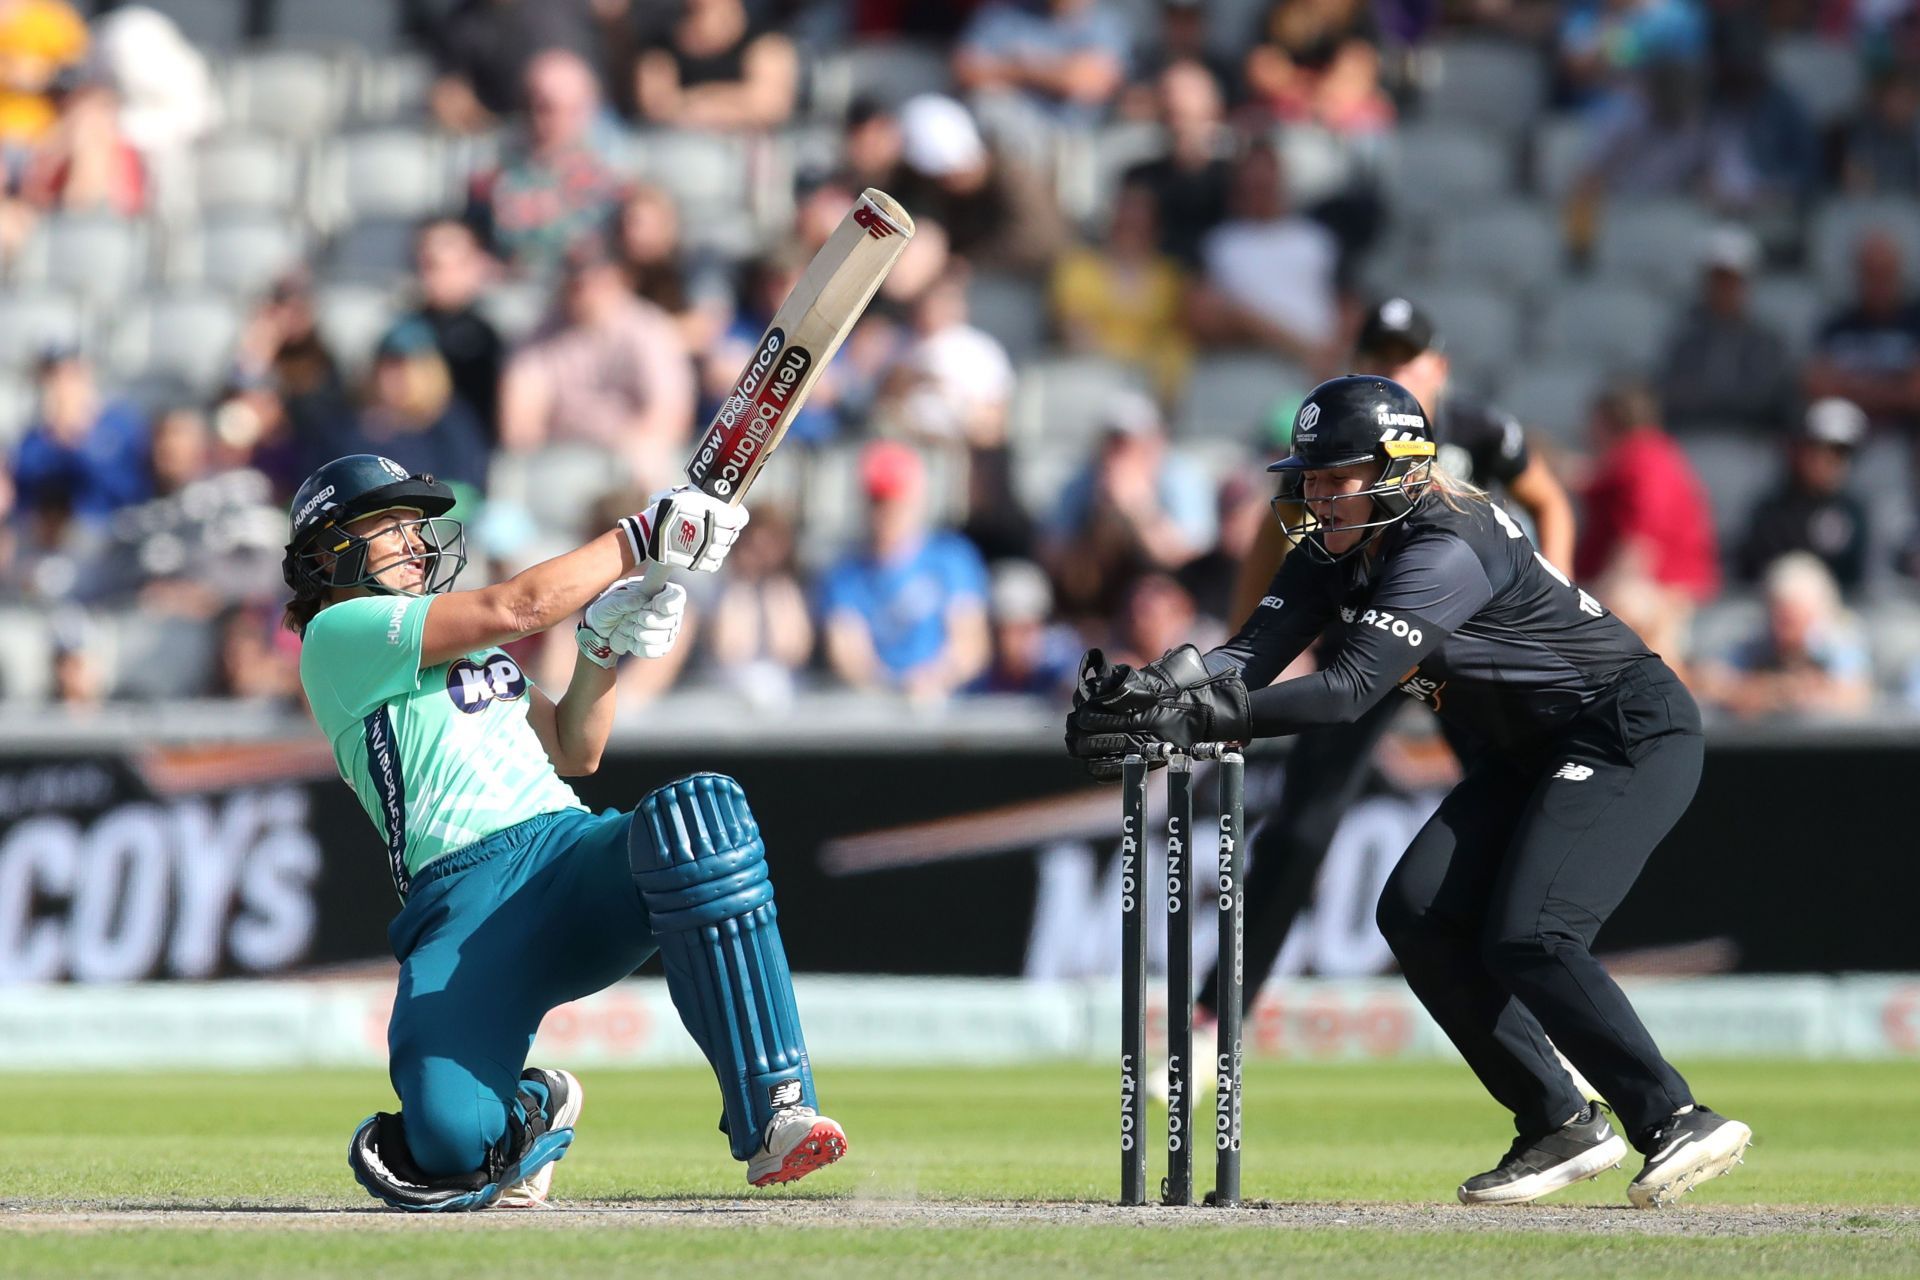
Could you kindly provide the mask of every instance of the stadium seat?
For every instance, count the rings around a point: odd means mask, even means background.
[[[395,47],[400,35],[398,20],[401,5],[392,0],[305,0],[288,3],[277,4],[273,25],[275,38],[280,41],[345,44],[368,53],[381,54]]]
[[[246,37],[247,5],[236,0],[142,0],[143,4],[160,12],[170,18],[189,42],[206,52],[217,53],[237,48]]]
[[[209,216],[201,225],[197,235],[176,239],[176,253],[169,260],[169,277],[177,282],[197,281],[242,298],[264,291],[278,276],[303,261],[306,243],[297,225],[285,217],[256,211],[233,211]]]
[[[1529,429],[1547,434],[1563,446],[1582,447],[1587,419],[1594,395],[1601,385],[1603,370],[1590,363],[1575,361],[1530,361],[1526,367],[1503,382],[1494,399]]]
[[[1758,500],[1771,488],[1780,472],[1781,454],[1778,449],[1756,441],[1752,433],[1730,430],[1682,432],[1676,437],[1708,491],[1715,529],[1723,552],[1736,545]]]
[[[1257,354],[1215,354],[1198,361],[1189,378],[1175,424],[1181,442],[1228,441],[1240,448],[1267,438],[1267,426],[1278,403],[1301,398],[1312,384],[1305,371],[1290,362]]]
[[[414,220],[403,218],[377,218],[357,222],[336,234],[326,258],[326,274],[331,279],[378,284],[391,284],[395,277],[408,275],[412,268],[413,245],[416,229]]]
[[[452,203],[444,154],[434,134],[405,128],[389,128],[341,136],[323,149],[316,170],[318,190],[314,205],[323,226],[336,226],[371,217],[419,218],[446,210]]]
[[[1370,163],[1350,140],[1319,126],[1300,124],[1281,130],[1277,140],[1290,199],[1298,206],[1305,206],[1352,190]]]
[[[51,694],[52,672],[51,668],[52,650],[49,619],[44,608],[0,607],[0,699],[17,704],[44,703]]]
[[[326,55],[301,49],[281,49],[246,55],[233,65],[229,101],[236,123],[288,137],[311,138],[329,133],[337,124],[344,106],[343,77]]]
[[[1654,290],[1670,298],[1694,293],[1698,287],[1704,239],[1717,221],[1696,202],[1682,199],[1652,200],[1610,202],[1604,209],[1594,255],[1595,272],[1618,283]]]
[[[553,290],[545,285],[530,281],[500,281],[493,284],[481,300],[479,307],[509,344],[517,343],[530,335],[545,317],[552,306]]]
[[[1836,198],[1824,204],[1812,218],[1808,243],[1809,264],[1823,293],[1832,300],[1851,298],[1853,292],[1855,247],[1862,234],[1872,228],[1890,232],[1902,247],[1908,280],[1920,279],[1920,211],[1909,198]]]
[[[1539,53],[1517,42],[1474,36],[1454,36],[1433,40],[1426,52],[1422,115],[1427,120],[1459,122],[1483,130],[1512,135],[1538,115],[1545,97],[1545,70]]]
[[[1490,289],[1470,286],[1414,285],[1407,294],[1430,314],[1455,371],[1469,382],[1483,383],[1512,369],[1520,349],[1520,315],[1512,297]]]
[[[301,159],[297,146],[267,134],[227,133],[207,140],[197,148],[195,178],[198,203],[202,211],[248,210],[281,212],[294,209],[300,193]]]
[[[144,223],[100,214],[63,214],[45,221],[24,251],[19,270],[23,280],[45,283],[72,292],[94,303],[109,303],[138,290],[148,278],[149,240]]]
[[[1102,418],[1115,393],[1123,389],[1144,390],[1142,373],[1126,365],[1096,357],[1069,356],[1030,362],[1020,368],[1013,397],[1009,425],[1010,438],[1017,443],[1045,439],[1062,447],[1090,448],[1100,428]]]
[[[578,538],[593,504],[620,486],[626,470],[618,458],[605,449],[583,443],[552,444],[529,453],[497,456],[489,473],[489,496],[513,502],[526,510],[543,532],[568,539]]]
[[[1583,358],[1620,371],[1646,372],[1656,363],[1678,314],[1669,304],[1641,290],[1607,283],[1592,283],[1568,287],[1553,295],[1536,329],[1537,349],[1543,355]]]
[[[750,184],[745,142],[733,135],[673,130],[647,130],[634,137],[631,150],[641,176],[669,191],[681,204],[685,225],[691,226],[704,211],[749,208]]]
[[[76,299],[62,292],[47,289],[10,287],[0,290],[0,370],[10,369],[25,372],[42,350],[51,345],[83,344],[88,335],[81,308]]]
[[[1063,448],[1038,440],[1030,447],[1018,450],[1013,476],[1016,496],[1027,511],[1043,515],[1057,507],[1061,492],[1088,461],[1088,453],[1082,448]]]
[[[1864,77],[1861,53],[1846,43],[1809,35],[1778,35],[1771,42],[1770,59],[1775,77],[1803,106],[1817,128],[1833,125],[1850,115],[1860,106],[1863,98]]]
[[[0,453],[10,454],[32,419],[36,408],[36,392],[31,382],[26,378],[0,372]]]
[[[1071,131],[1061,134],[1056,161],[1056,175],[1062,209],[1068,216],[1097,231],[1103,228],[1111,211],[1113,198],[1127,169],[1163,154],[1165,147],[1164,133],[1157,125],[1135,122],[1112,124],[1095,131]]]
[[[1888,598],[1876,601],[1861,611],[1878,686],[1904,694],[1920,669],[1920,605],[1912,601]]]
[[[1238,61],[1244,58],[1248,49],[1257,41],[1259,25],[1272,6],[1269,0],[1209,0],[1205,7],[1208,21],[1208,45],[1214,51]]]
[[[1690,622],[1687,646],[1689,661],[1722,660],[1760,633],[1765,624],[1765,606],[1758,597],[1751,595],[1729,595],[1702,605],[1694,614]]]
[[[1531,190],[1556,204],[1568,195],[1584,168],[1592,148],[1589,123],[1584,119],[1574,114],[1551,114],[1539,118],[1532,128],[1529,169]]]
[[[847,50],[830,53],[817,59],[813,65],[808,109],[813,118],[838,123],[854,99],[868,97],[893,107],[920,93],[945,91],[949,83],[948,59],[944,49],[907,41],[864,41]]]
[[[1511,201],[1461,217],[1441,220],[1434,229],[1431,259],[1434,274],[1449,280],[1474,283],[1487,288],[1530,294],[1552,283],[1561,274],[1565,247],[1550,211],[1531,201]]]
[[[1044,347],[1049,329],[1049,298],[1043,286],[1032,279],[1006,273],[981,272],[970,280],[966,291],[971,324],[996,338],[1015,359],[1023,353],[1037,351]]]
[[[350,376],[361,373],[370,362],[378,341],[394,320],[396,309],[389,291],[373,284],[329,283],[318,288],[315,302],[317,326],[330,351],[342,362]]]
[[[129,611],[98,617],[105,652],[111,654],[111,673],[108,682],[109,697],[148,700],[204,696],[211,692],[216,667],[218,638],[212,623],[145,611]]]
[[[123,378],[172,376],[197,392],[212,392],[228,367],[240,319],[234,305],[226,296],[203,291],[183,291],[136,300],[117,326],[111,338],[112,364]]]
[[[404,52],[368,58],[361,66],[357,79],[355,105],[360,118],[370,122],[399,122],[423,117],[426,113],[435,71],[431,59],[424,54]]]
[[[1389,175],[1393,202],[1400,211],[1413,214],[1455,213],[1490,204],[1507,194],[1513,180],[1511,157],[1505,145],[1470,126],[1447,123],[1422,123],[1402,128],[1392,142]]]
[[[1791,353],[1798,357],[1806,354],[1828,309],[1828,304],[1813,281],[1804,275],[1784,273],[1764,276],[1750,284],[1749,309],[1753,317],[1772,326],[1786,342]]]

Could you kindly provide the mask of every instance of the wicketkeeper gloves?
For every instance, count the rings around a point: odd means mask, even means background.
[[[1208,672],[1197,649],[1188,644],[1137,670],[1109,663],[1099,650],[1090,650],[1083,661],[1080,680],[1066,727],[1066,745],[1071,754],[1086,761],[1089,772],[1100,781],[1118,778],[1123,757],[1163,742],[1186,750],[1201,742],[1245,742],[1252,736],[1249,693],[1238,671]]]

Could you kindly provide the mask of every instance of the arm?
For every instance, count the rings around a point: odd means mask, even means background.
[[[502,447],[513,452],[531,451],[546,441],[553,391],[545,373],[523,354],[510,362],[502,379],[499,406],[499,437]]]
[[[452,592],[433,597],[424,628],[420,665],[424,668],[447,662],[468,653],[501,645],[550,628],[584,607],[609,584],[640,567],[632,540],[616,528],[573,551],[532,566],[502,582],[478,590]]]
[[[1575,527],[1572,505],[1564,489],[1541,458],[1535,454],[1518,474],[1508,481],[1507,488],[1514,501],[1531,519],[1538,538],[1540,552],[1554,565],[1570,575],[1572,570]]]
[[[767,129],[781,126],[792,114],[798,78],[798,61],[792,44],[782,35],[768,34],[753,41],[746,50],[740,82],[714,83],[678,91],[675,123],[678,127],[723,130]]]
[[[615,669],[577,660],[567,690],[557,704],[535,685],[529,709],[529,721],[557,772],[563,776],[586,776],[596,771],[613,722],[615,710]]]
[[[856,689],[871,689],[884,687],[885,678],[864,619],[852,611],[840,610],[829,614],[824,625],[828,662],[835,675],[847,685]]]
[[[954,601],[946,614],[947,638],[942,650],[935,658],[904,674],[902,685],[910,695],[941,697],[968,684],[984,671],[990,657],[990,637],[985,609],[978,600]]]

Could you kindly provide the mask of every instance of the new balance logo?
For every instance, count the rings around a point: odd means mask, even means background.
[[[868,236],[875,239],[882,239],[898,234],[898,229],[877,210],[868,204],[862,203],[853,210],[853,217],[856,224],[866,229]]]
[[[1552,777],[1556,779],[1563,779],[1576,782],[1584,782],[1593,776],[1594,769],[1588,766],[1572,763],[1566,763]]]

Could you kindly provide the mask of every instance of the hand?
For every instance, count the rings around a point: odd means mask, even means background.
[[[1116,776],[1115,758],[1140,751],[1143,744],[1166,743],[1185,750],[1204,742],[1244,742],[1251,737],[1250,696],[1237,670],[1207,676],[1200,683],[1160,688],[1147,698],[1140,689],[1129,689],[1123,699],[1079,705],[1067,718],[1066,744],[1071,755],[1090,761],[1089,768],[1095,777]]]
[[[637,565],[646,559],[671,567],[709,573],[719,568],[750,518],[746,509],[714,498],[690,486],[681,486],[656,494],[647,511],[623,518],[619,523],[628,540]]]
[[[1211,677],[1196,646],[1184,644],[1136,670],[1123,664],[1111,664],[1100,649],[1090,649],[1083,657],[1079,681],[1074,696],[1075,710],[1090,703],[1104,709],[1117,711],[1144,707],[1172,692],[1200,684]]]
[[[602,667],[612,669],[620,655],[632,653],[647,658],[661,658],[671,651],[680,631],[687,597],[685,588],[671,582],[650,589],[641,575],[617,580],[589,604],[576,628],[576,641],[584,657]]]

